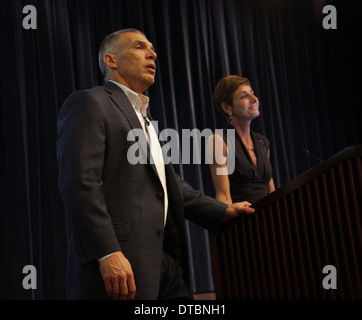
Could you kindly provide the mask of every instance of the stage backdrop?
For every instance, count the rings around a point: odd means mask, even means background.
[[[223,128],[226,123],[214,108],[212,100],[214,86],[223,75],[236,74],[249,78],[260,101],[261,116],[253,122],[253,130],[261,133],[269,138],[276,186],[280,186],[315,164],[315,160],[306,158],[299,150],[305,148],[323,160],[348,146],[361,143],[361,53],[360,40],[361,33],[360,12],[353,1],[269,0],[133,0],[129,1],[121,0],[2,0],[0,4],[1,66],[0,84],[1,120],[0,148],[1,152],[0,281],[0,299],[63,299],[66,258],[66,223],[57,187],[56,140],[56,122],[59,109],[66,97],[75,90],[87,88],[104,83],[97,65],[97,50],[102,37],[115,30],[132,27],[143,30],[158,52],[156,83],[147,92],[151,99],[150,107],[153,117],[159,121],[159,129],[174,128],[181,134],[183,129]],[[213,291],[213,285],[206,231],[188,222],[187,226],[191,268],[191,288],[194,292]],[[207,165],[181,165],[175,164],[175,168],[187,182],[209,195],[215,195]],[[323,12],[324,5],[333,4],[337,10],[337,29],[324,29],[322,23],[327,14]],[[37,271],[37,289],[24,290],[23,281],[27,274],[23,268],[27,265],[34,265]],[[36,29],[25,29],[27,13],[22,10],[27,5],[33,5],[37,11]]]

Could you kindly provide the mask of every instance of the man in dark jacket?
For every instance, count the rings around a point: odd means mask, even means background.
[[[156,69],[156,54],[152,45],[141,31],[127,28],[111,34],[102,41],[99,52],[100,67],[106,80],[105,85],[76,92],[69,96],[61,108],[58,120],[58,135],[57,152],[59,168],[59,188],[64,204],[70,231],[66,292],[66,297],[70,299],[100,299],[104,298],[123,299],[159,299],[192,298],[183,277],[183,270],[187,272],[187,260],[184,222],[186,218],[210,230],[216,230],[222,221],[235,217],[241,213],[249,214],[254,211],[247,202],[228,206],[193,189],[176,174],[171,164],[164,164],[150,159],[159,159],[161,146],[155,142],[156,133],[147,116],[148,98],[142,94],[154,81]],[[142,130],[144,137],[149,143],[146,149],[147,162],[131,164],[127,157],[129,148],[136,142],[126,137],[134,129]]]

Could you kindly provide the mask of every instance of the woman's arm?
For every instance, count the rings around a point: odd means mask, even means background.
[[[226,160],[227,152],[227,146],[224,141],[222,137],[216,134],[214,134],[209,137],[207,144],[208,148],[209,162],[210,170],[213,183],[215,191],[215,198],[220,201],[229,205],[231,205],[232,201],[230,193],[230,189],[229,180],[227,173],[227,164]],[[219,161],[223,159],[225,161]],[[222,174],[224,170],[225,174]]]
[[[269,193],[274,192],[275,190],[275,185],[272,177],[269,182]],[[270,148],[268,151],[268,159],[270,159]]]
[[[274,182],[272,177],[269,182],[269,193],[270,193],[275,191],[275,187]]]

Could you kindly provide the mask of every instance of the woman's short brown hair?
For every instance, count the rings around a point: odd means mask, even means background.
[[[235,75],[230,75],[220,79],[217,84],[214,91],[214,97],[213,97],[216,108],[218,110],[227,118],[230,116],[224,112],[221,107],[222,103],[226,103],[228,105],[232,105],[233,95],[237,88],[241,85],[251,85],[249,79],[245,78]]]

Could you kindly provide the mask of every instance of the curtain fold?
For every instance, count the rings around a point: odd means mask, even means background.
[[[176,128],[181,138],[183,129],[223,128],[226,123],[214,107],[212,98],[214,87],[221,77],[231,74],[237,74],[249,78],[260,101],[261,116],[252,123],[253,130],[266,136],[270,141],[275,184],[279,187],[314,165],[315,161],[302,155],[299,149],[306,148],[323,160],[348,146],[361,143],[361,50],[358,40],[362,32],[357,11],[352,3],[340,1],[256,0],[134,0],[130,1],[108,0],[23,0],[0,2],[1,66],[0,84],[1,122],[0,150],[1,158],[0,273],[0,299],[63,299],[67,233],[62,204],[57,190],[56,135],[56,120],[60,106],[71,92],[104,83],[98,68],[98,46],[104,36],[117,29],[133,27],[142,30],[154,45],[158,53],[156,83],[146,92],[150,97],[150,108],[153,118],[159,121],[159,129]],[[191,281],[191,289],[195,292],[213,291],[213,286],[207,232],[194,224],[187,223]],[[204,164],[198,165],[175,164],[176,171],[195,188],[200,189],[207,195],[215,196],[208,167]],[[323,30],[322,7],[331,3],[337,7],[338,30]],[[38,289],[26,291],[21,284],[25,276],[22,272],[24,265],[34,265],[37,269]],[[37,10],[37,30],[26,30],[21,26],[24,15],[21,11],[25,5],[34,5]]]

